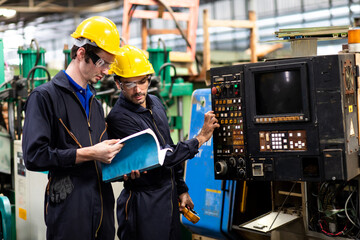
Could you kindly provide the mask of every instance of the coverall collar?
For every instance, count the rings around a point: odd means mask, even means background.
[[[127,99],[121,91],[119,98],[120,100],[120,104],[125,107],[134,112],[138,112],[138,113],[147,111],[149,110],[143,107],[139,104],[135,104]],[[149,98],[149,94],[147,94],[146,99],[147,107],[148,105],[150,109],[152,109],[153,103],[150,97]]]
[[[74,92],[74,90],[69,81],[64,71],[59,71],[56,75],[52,80],[54,83],[54,84],[67,90],[71,92]],[[96,95],[96,92],[93,86],[89,84],[88,85],[89,87],[91,92],[95,95]]]

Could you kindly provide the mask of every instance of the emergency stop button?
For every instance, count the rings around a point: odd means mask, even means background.
[[[217,94],[217,90],[216,87],[213,87],[211,92],[212,92],[213,95],[216,95]]]
[[[212,94],[215,95],[221,92],[221,88],[218,86],[214,87],[213,87],[211,91]]]

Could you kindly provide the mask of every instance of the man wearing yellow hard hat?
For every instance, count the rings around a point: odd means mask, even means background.
[[[45,220],[47,227],[47,239],[106,239],[113,240],[115,235],[114,222],[114,198],[111,184],[102,182],[101,169],[101,162],[110,163],[115,155],[119,152],[122,146],[121,144],[113,144],[119,140],[107,140],[106,125],[104,119],[104,113],[100,102],[94,98],[95,92],[90,83],[95,83],[104,77],[108,72],[110,65],[120,50],[120,38],[115,24],[107,18],[98,16],[85,19],[71,36],[76,39],[71,51],[72,60],[65,71],[61,71],[50,81],[34,89],[27,100],[25,108],[25,119],[23,131],[23,150],[25,163],[28,170],[39,171],[48,171],[49,180],[45,192]]]
[[[117,234],[121,240],[159,240],[180,239],[180,222],[178,201],[181,205],[180,208],[188,207],[193,209],[194,205],[188,193],[188,188],[183,179],[183,168],[181,163],[194,157],[200,146],[211,138],[214,128],[220,127],[212,111],[205,114],[205,119],[203,127],[199,135],[192,139],[174,144],[170,136],[170,131],[165,110],[161,102],[155,95],[146,94],[150,84],[151,76],[154,72],[152,65],[141,50],[129,45],[121,47],[121,52],[116,58],[109,72],[115,74],[114,78],[121,92],[118,100],[107,117],[109,138],[122,138],[140,131],[150,128],[154,131],[162,148],[168,147],[173,151],[167,151],[163,166],[150,170],[136,179],[130,179],[124,182],[124,188],[117,201],[117,218],[119,226]]]

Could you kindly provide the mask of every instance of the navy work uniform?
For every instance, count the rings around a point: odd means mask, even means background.
[[[152,129],[155,133],[162,148],[170,147],[173,151],[168,151],[163,166],[149,171],[147,174],[141,174],[140,178],[134,179],[130,179],[124,182],[124,188],[117,201],[117,217],[119,226],[117,234],[121,240],[151,240],[155,239],[159,240],[180,239],[180,220],[178,202],[178,196],[189,190],[183,179],[183,168],[181,163],[188,159],[193,158],[198,151],[198,146],[199,142],[196,138],[182,142],[174,145],[170,135],[170,131],[165,110],[162,104],[158,98],[152,95],[147,95],[146,101],[147,109],[126,99],[122,93],[107,118],[109,138],[122,138],[148,128]]]
[[[35,171],[49,171],[49,180],[45,194],[45,220],[47,227],[47,239],[114,239],[115,234],[114,223],[114,197],[111,184],[102,182],[101,167],[100,163],[96,161],[90,161],[75,165],[76,155],[76,149],[94,145],[107,138],[106,127],[102,105],[94,97],[94,89],[90,87],[93,94],[85,94],[83,99],[79,98],[78,94],[64,71],[60,71],[51,81],[40,86],[33,90],[29,97],[25,106],[26,115],[23,133],[23,146],[24,158],[27,169]],[[84,101],[89,104],[84,107]]]

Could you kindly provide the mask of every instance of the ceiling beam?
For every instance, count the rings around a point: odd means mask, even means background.
[[[118,1],[114,2],[104,3],[100,4],[86,7],[65,7],[57,5],[49,4],[46,5],[48,6],[42,6],[46,4],[42,3],[32,7],[20,6],[13,6],[9,5],[3,6],[4,8],[11,9],[15,10],[20,13],[77,13],[81,12],[96,13],[111,10],[119,7],[124,3],[121,1]]]
[[[59,5],[53,4],[51,3],[55,1],[56,0],[46,0],[48,1],[44,1],[38,4],[37,7],[50,6],[57,6]]]
[[[68,7],[74,7],[74,1],[72,0],[68,0]]]

